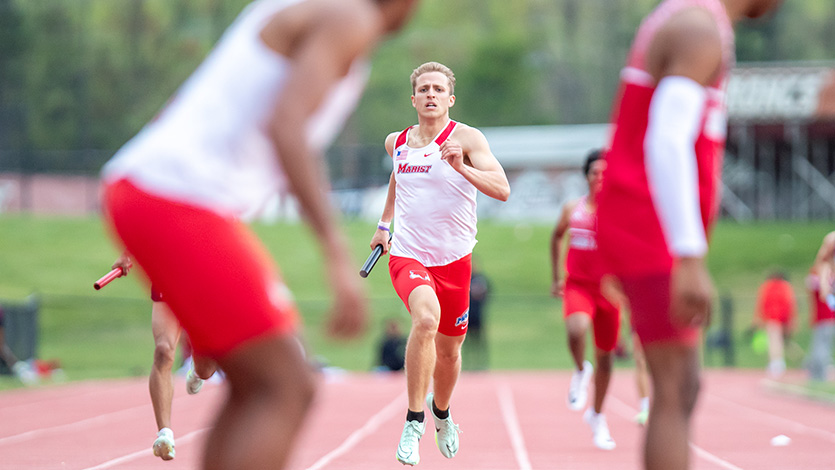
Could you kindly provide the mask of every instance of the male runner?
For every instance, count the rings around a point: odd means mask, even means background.
[[[418,0],[260,0],[250,4],[158,118],[121,149],[104,169],[106,217],[117,238],[165,297],[165,301],[188,334],[196,356],[214,358],[226,374],[230,390],[207,439],[202,465],[205,469],[284,469],[313,397],[314,379],[294,336],[298,316],[287,289],[264,246],[237,217],[263,205],[281,187],[285,176],[322,248],[336,300],[330,326],[332,334],[354,336],[365,326],[367,307],[347,245],[328,198],[328,179],[321,167],[321,150],[331,141],[360,96],[368,72],[364,60],[383,35],[400,29]]]
[[[149,377],[149,391],[158,432],[152,446],[153,454],[163,460],[171,460],[175,458],[175,444],[171,421],[174,384],[172,373],[176,354],[176,349],[181,337],[182,329],[173,313],[163,300],[162,293],[152,286],[151,291],[152,308],[151,319],[152,332],[154,340],[154,351],[152,367]],[[210,360],[193,358],[191,366],[187,375],[186,387],[188,394],[197,394],[202,387],[204,380],[195,371],[196,366],[208,378],[215,373],[216,364]],[[124,253],[113,263],[112,268],[121,268],[126,276],[132,267],[132,263],[128,254]]]
[[[587,155],[583,168],[588,187],[588,194],[565,204],[551,237],[552,296],[564,298],[564,313],[569,348],[575,367],[571,380],[567,400],[568,409],[578,411],[585,408],[589,383],[594,376],[595,387],[594,404],[584,412],[584,419],[592,429],[594,445],[603,450],[613,450],[617,445],[612,438],[602,409],[612,372],[613,354],[619,336],[620,314],[618,306],[607,299],[601,291],[601,279],[603,274],[596,239],[597,220],[596,215],[597,199],[606,165],[602,150],[594,150]],[[594,336],[596,369],[585,357],[585,339],[590,327]],[[568,237],[568,250],[565,258],[566,280],[561,280],[560,251],[566,233]]]
[[[723,85],[734,60],[734,23],[744,18],[758,17],[775,7],[779,0],[666,0],[645,18],[637,32],[621,80],[614,116],[616,126],[607,157],[608,167],[599,200],[598,217],[598,242],[609,272],[617,277],[629,302],[633,327],[642,341],[653,385],[653,396],[645,440],[644,463],[648,469],[688,469],[690,419],[699,390],[699,329],[707,320],[714,289],[703,261],[707,251],[707,235],[718,208],[718,181],[726,132]]]
[[[394,161],[385,208],[371,243],[372,248],[382,243],[386,252],[390,251],[389,270],[395,290],[410,312],[412,323],[406,349],[406,368],[408,395],[408,411],[395,458],[406,466],[419,463],[419,441],[425,430],[425,408],[431,412],[436,433],[437,446],[446,458],[455,457],[459,447],[458,426],[452,421],[449,406],[461,366],[461,348],[467,329],[472,250],[476,242],[476,196],[479,191],[502,202],[508,199],[510,189],[504,170],[490,150],[487,140],[478,129],[450,120],[449,110],[455,103],[453,71],[438,62],[428,62],[415,69],[411,75],[412,103],[417,112],[418,124],[388,135],[385,141],[385,148]],[[389,235],[392,218],[397,227],[390,245]],[[426,394],[434,378],[433,393]]]

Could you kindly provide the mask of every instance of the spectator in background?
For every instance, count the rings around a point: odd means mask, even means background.
[[[407,338],[402,332],[398,321],[394,319],[388,319],[385,323],[384,332],[384,336],[381,341],[378,349],[379,353],[378,362],[376,370],[385,371],[400,371],[404,369],[405,357],[405,350]]]
[[[822,381],[827,380],[827,372],[832,361],[832,348],[835,337],[835,302],[833,302],[833,283],[835,283],[835,230],[825,236],[818,252],[807,279],[807,288],[811,294],[810,305],[810,313],[813,330],[806,365],[811,380]]]
[[[759,290],[756,306],[756,312],[754,320],[754,326],[765,330],[768,340],[768,352],[769,356],[768,373],[772,378],[780,378],[785,371],[786,367],[784,349],[793,328],[797,309],[797,303],[793,290],[784,273],[778,271],[771,274],[761,286]]]
[[[2,306],[0,306],[0,358],[6,365],[23,384],[28,386],[37,384],[39,381],[38,373],[25,361],[19,360],[5,341],[5,327],[4,329],[5,315]]]

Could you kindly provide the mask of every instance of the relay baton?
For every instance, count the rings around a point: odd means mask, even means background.
[[[361,269],[359,273],[361,277],[366,278],[371,271],[382,254],[383,250],[383,244],[378,244],[372,251],[366,260]]]
[[[107,274],[96,281],[94,285],[95,290],[99,290],[115,279],[124,275],[123,269],[120,267],[118,267],[113,269]]]

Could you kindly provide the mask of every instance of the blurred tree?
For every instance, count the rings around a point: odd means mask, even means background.
[[[21,137],[23,133],[23,104],[19,97],[21,92],[24,75],[22,67],[22,59],[24,55],[26,44],[25,32],[23,26],[23,17],[12,0],[0,0],[0,165],[11,166],[13,162],[5,161],[11,158],[9,153],[2,150],[20,149],[21,145]]]
[[[93,173],[112,151],[129,139],[158,111],[203,58],[248,0],[0,0],[0,151],[35,151],[45,160],[38,165],[55,169],[85,168]],[[379,148],[387,133],[414,123],[414,112],[409,102],[409,74],[420,63],[431,60],[447,63],[457,74],[460,105],[452,110],[453,117],[478,126],[606,122],[618,76],[639,21],[659,0],[446,0],[424,0],[408,28],[382,45],[372,58],[374,66],[364,99],[337,143],[363,153],[369,144]],[[803,2],[786,2],[772,20],[738,28],[738,61],[835,60],[835,11],[830,0],[807,0]],[[80,166],[71,150],[104,149],[96,157]]]

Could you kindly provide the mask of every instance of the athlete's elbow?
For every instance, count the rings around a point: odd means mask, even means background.
[[[498,196],[495,198],[503,202],[506,202],[509,198],[511,190],[509,185],[506,185],[500,188]]]

